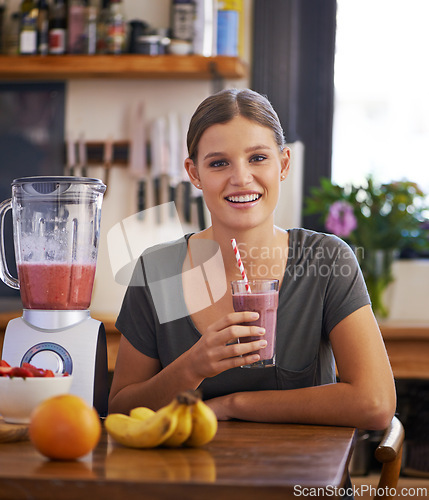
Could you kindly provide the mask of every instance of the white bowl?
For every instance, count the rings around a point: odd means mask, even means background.
[[[57,395],[69,393],[73,376],[38,377],[26,377],[28,378],[0,376],[0,414],[7,423],[29,424],[32,410],[44,400]]]
[[[192,46],[191,42],[180,40],[174,39],[176,40],[171,40],[171,41],[168,47],[168,50],[170,54],[179,55],[187,55],[191,54],[192,50]]]

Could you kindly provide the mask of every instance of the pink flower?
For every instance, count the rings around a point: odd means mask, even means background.
[[[329,212],[325,224],[327,230],[338,236],[347,238],[357,226],[357,220],[354,214],[352,205],[345,201],[335,201],[330,207]]]

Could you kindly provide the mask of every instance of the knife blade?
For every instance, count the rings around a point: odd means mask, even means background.
[[[79,158],[78,162],[80,170],[80,175],[83,177],[87,177],[87,153],[84,133],[83,132],[79,135],[78,146]]]
[[[176,217],[174,211],[178,211],[177,203],[180,202],[178,186],[182,177],[182,167],[180,160],[180,154],[181,150],[179,122],[178,115],[174,113],[169,113],[167,118],[168,126],[168,136],[169,158],[169,166],[168,164],[169,176],[170,194],[169,201],[175,202],[175,205],[171,204],[170,218]]]
[[[154,199],[156,207],[157,219],[158,224],[164,224],[167,215],[166,213],[168,198],[168,172],[169,154],[166,133],[166,119],[163,117],[158,117],[152,122],[151,131],[151,174],[154,191]]]
[[[66,161],[67,171],[67,175],[74,176],[75,173],[74,170],[76,163],[76,158],[75,143],[72,138],[72,134],[69,134],[66,141],[67,143],[67,157]]]
[[[113,139],[110,135],[106,140],[104,144],[104,156],[103,160],[105,171],[106,169],[105,179],[105,183],[107,187],[105,196],[106,196],[109,183],[110,171],[112,167],[113,161]]]
[[[137,200],[137,208],[140,218],[144,218],[144,211],[147,206],[147,188],[146,184],[147,180],[147,162],[146,139],[145,110],[143,102],[139,102],[131,119],[131,130],[130,151],[129,172],[132,177],[136,179],[138,183]]]

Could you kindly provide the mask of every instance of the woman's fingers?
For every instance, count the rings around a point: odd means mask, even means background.
[[[259,314],[256,312],[252,312],[244,311],[242,312],[237,312],[229,313],[213,323],[208,329],[207,331],[219,331],[223,330],[228,327],[234,325],[238,325],[241,323],[246,323],[250,322],[255,321],[259,318]]]
[[[246,355],[253,352],[258,351],[266,347],[267,341],[263,339],[257,340],[248,341],[244,342],[241,342],[233,344],[228,344],[225,351],[226,355],[225,357],[234,357]]]
[[[245,324],[256,320],[259,316],[258,313],[248,312],[238,312],[236,313],[231,313],[212,324],[207,330],[205,334],[216,334],[211,338],[217,345],[224,345],[228,343],[235,343],[239,337],[260,336],[265,334],[265,329],[256,325]]]
[[[229,369],[243,365],[252,363],[260,359],[258,351],[265,348],[267,344],[266,340],[262,338],[265,333],[265,329],[251,323],[259,319],[259,313],[248,312],[236,312],[230,313],[210,325],[198,343],[194,346],[196,350],[198,362],[193,366],[198,369],[203,377],[210,377]]]

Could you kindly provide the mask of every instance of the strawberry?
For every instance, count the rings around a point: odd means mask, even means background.
[[[34,377],[34,376],[31,372],[31,371],[26,368],[20,367],[13,367],[10,373],[9,374],[10,377],[20,377],[25,378],[30,377]]]
[[[8,366],[6,366],[0,365],[0,376],[7,376],[12,371],[12,367]]]
[[[38,368],[33,365],[29,363],[24,362],[23,364],[22,362],[22,368],[24,368],[28,370],[32,373],[34,377],[44,377],[45,375],[45,370]]]
[[[19,377],[23,378],[32,377],[56,377],[53,371],[49,369],[38,368],[33,365],[29,363],[24,362],[21,367],[17,366],[12,368],[5,360],[0,360],[0,376]],[[69,374],[67,372],[62,375],[67,377]]]

